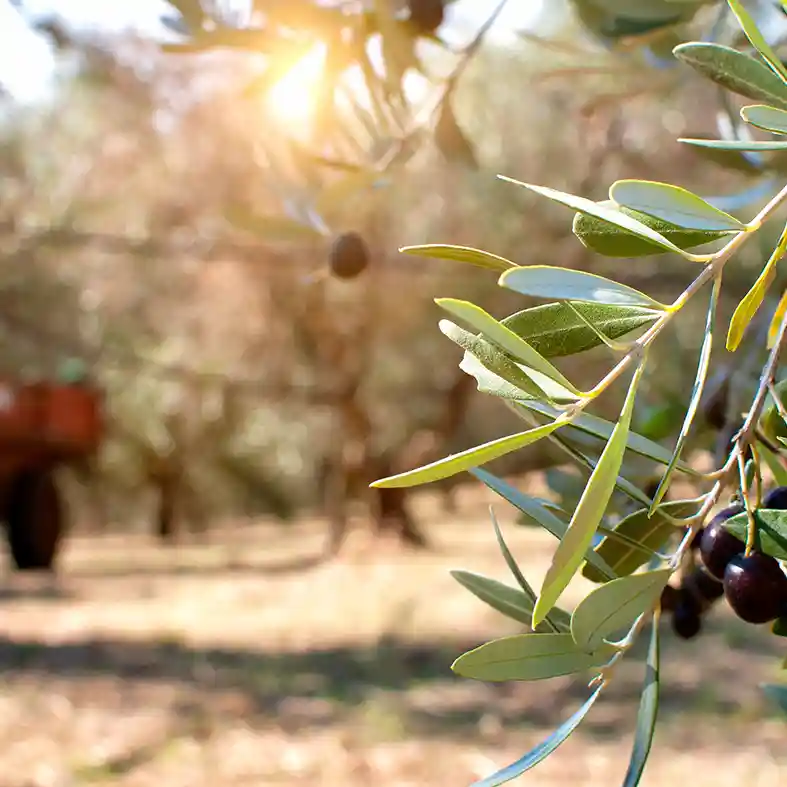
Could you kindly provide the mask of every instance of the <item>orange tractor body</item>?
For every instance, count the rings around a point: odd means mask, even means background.
[[[27,383],[0,378],[0,517],[4,522],[9,551],[16,567],[21,570],[52,569],[64,533],[66,517],[62,497],[55,480],[55,470],[62,464],[87,462],[97,451],[103,434],[102,395],[98,389],[83,383],[74,384],[41,382]]]

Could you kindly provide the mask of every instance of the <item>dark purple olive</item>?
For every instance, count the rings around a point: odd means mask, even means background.
[[[787,486],[781,486],[770,491],[763,500],[762,507],[768,509],[787,510]]]
[[[723,580],[726,568],[732,558],[744,551],[746,545],[725,529],[724,524],[728,519],[744,510],[741,505],[734,505],[726,508],[718,513],[704,530],[700,545],[700,557],[708,573],[719,581]]]
[[[777,562],[773,557],[754,552],[747,557],[742,554],[735,557],[729,562],[724,575],[724,595],[729,605],[739,618],[749,623],[760,624],[775,620],[787,611],[787,578]]]

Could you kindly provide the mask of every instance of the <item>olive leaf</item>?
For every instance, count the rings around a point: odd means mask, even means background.
[[[438,149],[448,161],[461,163],[473,169],[478,169],[478,159],[474,147],[467,136],[458,123],[453,106],[454,87],[458,83],[453,81],[452,85],[443,97],[434,131],[434,140]]]
[[[483,366],[528,396],[540,397],[546,397],[545,393],[503,352],[493,344],[482,337],[477,336],[447,320],[440,320],[439,325],[441,332],[458,345],[474,356]]]
[[[632,378],[619,419],[580,499],[569,526],[554,555],[544,580],[534,612],[534,624],[538,625],[546,616],[562,594],[580,566],[608,504],[616,483],[616,479],[622,463],[637,390],[644,368],[644,363],[638,366]]]
[[[490,505],[490,514],[498,544],[507,566],[522,590],[532,601],[535,605],[536,594],[522,573],[511,552],[506,543],[494,512]],[[538,632],[549,631],[555,633],[560,631],[560,626],[555,621],[551,615],[547,616],[544,621],[535,627],[532,622],[532,610],[531,613],[531,621],[530,625]],[[559,619],[561,610],[554,616]],[[562,621],[565,623],[565,616]]]
[[[740,112],[742,118],[747,122],[756,127],[769,132],[781,134],[787,134],[787,111],[766,105],[753,105],[743,107]]]
[[[438,298],[435,302],[446,311],[464,321],[517,360],[521,361],[526,367],[551,380],[572,394],[580,395],[578,389],[553,365],[530,346],[527,342],[473,303],[449,298]]]
[[[610,198],[617,204],[683,228],[694,230],[720,232],[745,230],[745,226],[732,216],[714,207],[698,196],[683,188],[665,183],[636,180],[619,180],[612,185],[609,192]]]
[[[651,749],[655,731],[659,705],[660,671],[660,655],[659,616],[655,615],[652,620],[650,641],[646,663],[644,683],[637,718],[637,722],[630,762],[623,783],[623,787],[637,787],[641,780]]]
[[[736,16],[741,27],[749,40],[773,71],[781,79],[784,90],[787,80],[787,70],[776,53],[772,49],[760,31],[751,15],[740,0],[727,0],[729,7]]]
[[[550,511],[542,504],[530,497],[518,491],[490,473],[477,469],[469,471],[507,501],[533,520],[549,533],[559,539],[563,537],[569,524]],[[606,581],[615,577],[617,573],[608,566],[604,559],[589,549],[585,557],[599,575]],[[493,513],[492,517],[499,543],[507,563],[517,579],[524,579],[519,572],[504,543]]]
[[[539,440],[567,423],[566,419],[550,423],[527,431],[506,436],[430,463],[419,468],[374,481],[370,486],[374,488],[399,488],[415,486],[444,479],[499,458]]]
[[[576,211],[582,212],[612,224],[631,234],[646,239],[665,250],[675,252],[691,260],[697,260],[698,258],[682,249],[644,223],[630,216],[587,199],[548,188],[525,183],[500,175],[500,179],[526,188]]]
[[[570,633],[527,633],[493,640],[465,653],[454,661],[452,669],[456,674],[477,680],[493,682],[514,681],[536,681],[573,674],[602,666],[616,653],[615,646],[604,644],[592,651],[584,650],[576,645]]]
[[[772,509],[758,509],[753,512],[756,527],[755,548],[759,551],[781,560],[787,560],[787,511]],[[745,543],[747,539],[749,524],[748,516],[745,512],[734,516],[725,521],[724,526],[728,531]]]
[[[637,306],[623,306],[577,301],[569,301],[544,304],[518,312],[502,320],[502,324],[519,336],[526,340],[531,347],[545,357],[560,357],[581,353],[599,346],[603,343],[598,332],[610,340],[618,339],[641,327],[652,324],[660,315],[657,311]],[[595,327],[595,331],[583,322],[583,318]]]
[[[494,254],[470,247],[442,244],[430,244],[428,245],[407,246],[399,249],[400,253],[461,262],[471,264],[479,267],[502,272],[516,266],[513,262]]]
[[[672,573],[672,569],[667,568],[619,578],[602,585],[589,593],[573,612],[571,620],[571,634],[578,646],[584,649],[594,650],[602,645],[607,638],[629,625],[641,615],[654,607],[660,596]]]
[[[586,716],[604,688],[599,686],[582,706],[547,738],[520,759],[485,778],[474,783],[471,787],[498,787],[520,776],[539,764],[554,752],[560,745],[566,741]]]
[[[499,280],[500,286],[525,295],[563,300],[591,302],[610,305],[642,307],[662,311],[668,307],[633,288],[598,275],[579,270],[549,266],[533,265],[513,268],[502,274]]]
[[[731,352],[737,350],[743,337],[745,331],[764,300],[767,291],[776,274],[776,266],[787,251],[787,226],[785,226],[778,243],[758,278],[736,308],[730,322],[726,344],[726,349]]]
[[[532,627],[532,612],[535,601],[535,593],[530,596],[521,589],[512,587],[497,580],[470,571],[458,570],[453,570],[449,573],[459,583],[486,604],[502,614],[528,627]],[[570,622],[570,614],[555,607],[550,617],[558,626],[558,631],[565,632],[569,630]]]
[[[664,253],[664,248],[650,241],[621,230],[617,225],[582,212],[575,214],[572,227],[573,234],[589,249],[606,256],[615,257],[628,257],[645,256]],[[727,235],[728,231],[711,231],[689,230],[618,205],[611,200],[598,202],[603,207],[620,212],[650,227],[671,242],[685,250],[709,243]]]
[[[709,368],[713,342],[716,309],[721,290],[721,278],[717,277],[714,282],[708,309],[703,342],[700,352],[695,379],[690,400],[675,446],[672,457],[661,479],[649,511],[650,516],[662,500],[667,492],[674,472],[677,468],[678,463],[700,404]]]
[[[735,140],[716,140],[701,138],[678,138],[679,142],[703,148],[718,150],[738,151],[742,152],[771,151],[787,150],[787,141]]]
[[[769,68],[759,60],[733,48],[715,43],[688,42],[677,46],[673,51],[675,56],[718,84],[733,92],[753,100],[763,102],[787,110],[787,88],[779,77]]]
[[[626,576],[631,574],[648,561],[655,551],[661,549],[672,535],[676,532],[676,528],[663,514],[675,517],[687,516],[695,513],[699,505],[698,500],[680,500],[663,504],[657,507],[652,515],[646,507],[624,517],[615,527],[614,531],[629,538],[629,543],[605,536],[594,550],[618,576]],[[583,568],[583,576],[594,582],[602,582],[606,580],[590,563]]]

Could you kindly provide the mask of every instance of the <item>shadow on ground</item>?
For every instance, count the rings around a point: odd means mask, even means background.
[[[474,736],[490,713],[499,725],[554,728],[588,696],[587,677],[526,684],[484,684],[455,677],[449,670],[454,657],[478,642],[445,641],[417,644],[385,636],[373,646],[343,646],[302,651],[268,653],[251,650],[190,647],[176,640],[139,642],[96,638],[73,643],[48,644],[37,640],[15,641],[0,637],[0,672],[6,681],[82,683],[105,677],[129,686],[136,683],[177,685],[187,689],[181,715],[198,715],[221,694],[241,694],[246,713],[258,723],[273,722],[293,732],[333,725],[359,712],[380,706],[399,718],[408,731],[428,736]],[[725,695],[724,653],[713,648],[700,681],[671,681],[667,676],[662,688],[661,717],[697,710],[731,717],[740,711],[739,702]],[[643,644],[631,656],[607,695],[609,712],[584,723],[584,733],[599,739],[613,738],[630,733],[641,686]],[[676,673],[684,659],[692,662],[702,658],[702,642],[682,644],[667,634],[665,645]],[[771,655],[760,646],[760,656],[778,655],[775,644]],[[715,642],[724,629],[708,632]],[[715,693],[709,699],[709,685]]]

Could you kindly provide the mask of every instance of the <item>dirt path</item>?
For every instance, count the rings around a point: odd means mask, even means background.
[[[261,525],[214,535],[211,544],[185,546],[166,552],[140,538],[72,539],[56,587],[41,579],[4,575],[0,591],[0,787],[88,785],[155,785],[201,787],[260,785],[461,787],[524,753],[583,701],[587,687],[578,679],[494,686],[453,678],[449,663],[464,649],[516,629],[474,599],[448,576],[448,569],[461,567],[508,579],[487,522],[483,495],[461,504],[467,521],[443,522],[428,500],[424,503],[437,549],[426,556],[360,547],[342,562],[305,568],[320,549],[324,526],[308,521],[284,530]],[[717,609],[697,642],[683,643],[666,634],[661,728],[644,786],[669,787],[691,778],[692,787],[731,787],[787,784],[787,725],[768,713],[756,685],[777,676],[779,642]],[[641,653],[624,663],[617,680],[574,738],[522,783],[603,787],[620,784],[626,770],[642,672]],[[514,526],[507,511],[499,510],[511,545],[531,582],[538,584],[555,541],[542,533]]]

